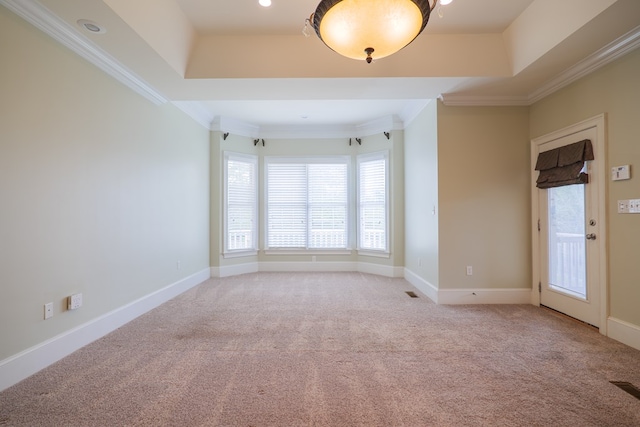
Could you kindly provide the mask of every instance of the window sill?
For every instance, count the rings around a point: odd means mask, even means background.
[[[254,256],[258,255],[258,251],[256,250],[251,250],[249,251],[245,251],[231,252],[223,253],[222,257],[226,259],[235,258],[246,257],[250,256]]]

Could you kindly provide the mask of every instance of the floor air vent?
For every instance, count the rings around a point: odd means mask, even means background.
[[[406,294],[412,298],[418,298],[418,294],[417,296],[414,292],[410,291],[406,291]]]
[[[628,382],[612,381],[609,382],[611,383],[635,397],[639,399],[640,399],[640,389]]]

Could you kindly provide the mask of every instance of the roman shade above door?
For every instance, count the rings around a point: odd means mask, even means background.
[[[585,161],[594,160],[593,150],[591,140],[586,139],[581,141],[565,146],[539,153],[535,169],[540,172],[536,183],[537,187],[543,189],[575,184],[584,184],[588,183],[588,175],[584,170]]]

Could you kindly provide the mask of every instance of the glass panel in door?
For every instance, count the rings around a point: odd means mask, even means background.
[[[548,233],[549,243],[548,247],[549,259],[549,285],[551,289],[581,299],[587,300],[585,226],[585,185],[570,185],[548,189]]]

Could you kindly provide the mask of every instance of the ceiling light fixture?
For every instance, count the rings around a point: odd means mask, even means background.
[[[95,34],[102,34],[106,33],[106,29],[97,23],[96,22],[84,19],[77,20],[77,24],[81,26],[85,30]]]
[[[268,7],[271,6],[272,3],[271,0],[259,0],[259,4],[264,7]]]
[[[370,64],[374,58],[379,59],[397,52],[413,41],[423,30],[426,26],[431,13],[439,0],[322,0],[306,23],[313,26],[317,35],[329,48],[346,57],[359,60],[365,60]]]

